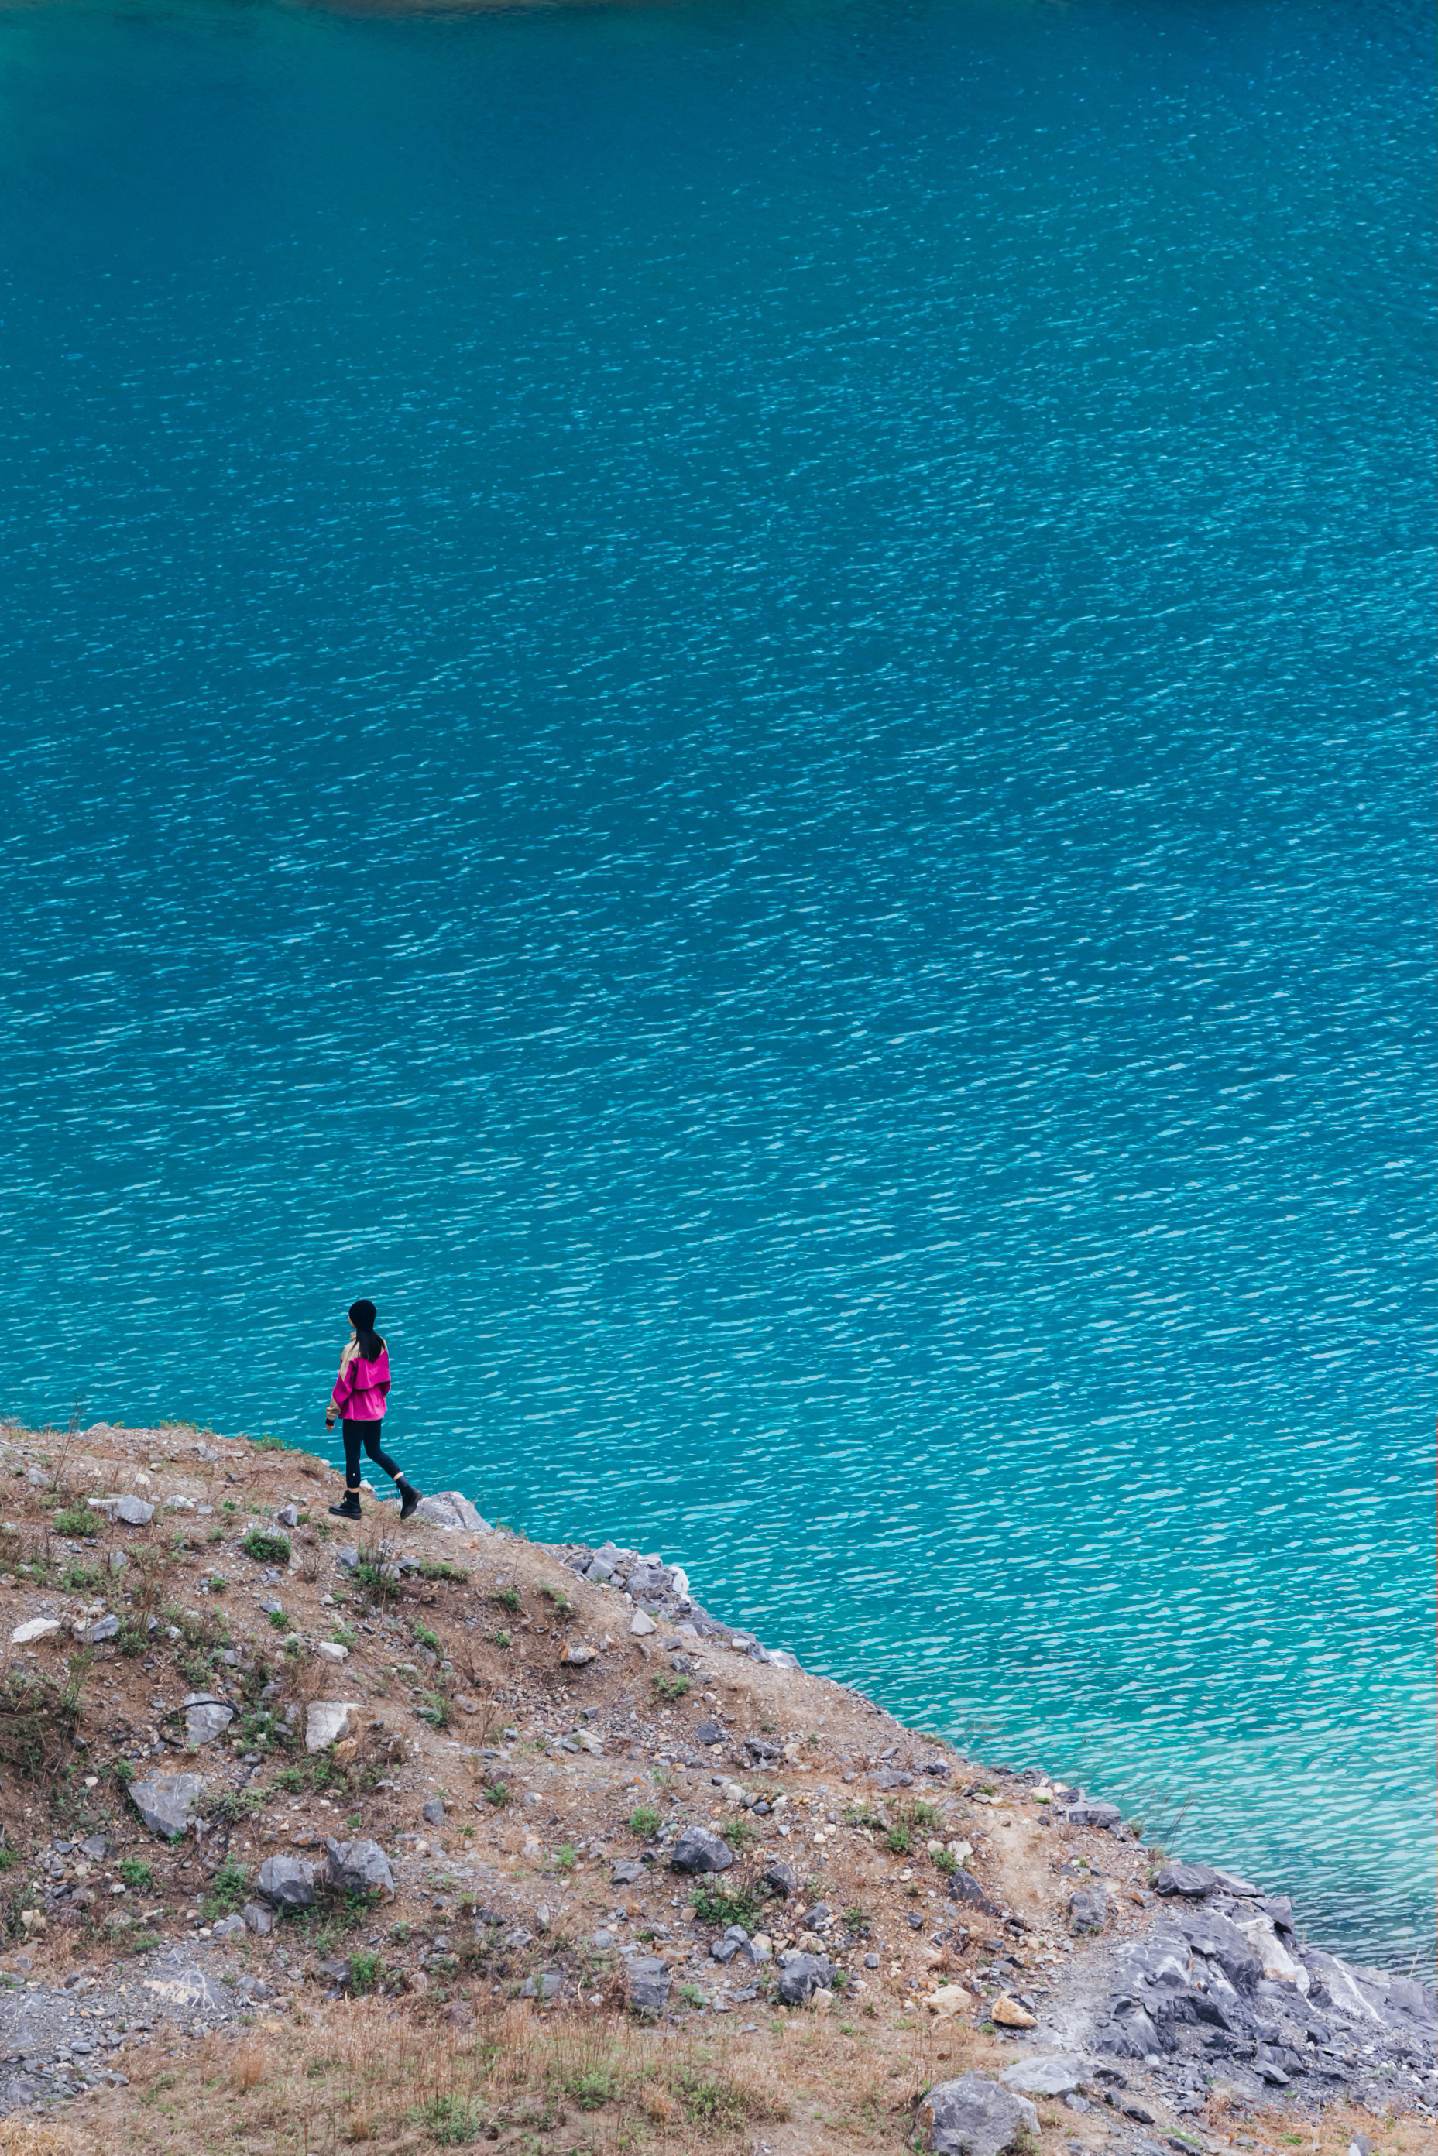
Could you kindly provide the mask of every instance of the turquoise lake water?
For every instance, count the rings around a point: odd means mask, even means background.
[[[1434,1736],[1432,559],[1430,26],[1416,0],[1104,0],[685,5],[398,18],[257,5],[56,5],[0,8],[0,535],[5,567],[0,765],[0,1264],[9,1344],[0,1407],[30,1420],[189,1418],[316,1443],[349,1299],[373,1293],[396,1358],[393,1436],[413,1471],[535,1535],[619,1539],[683,1562],[708,1605],[994,1760],[1073,1774],[1179,1848],[1293,1890],[1312,1934],[1361,1958],[1404,1962],[1432,1944]]]

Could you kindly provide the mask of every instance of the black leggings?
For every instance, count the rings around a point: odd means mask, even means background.
[[[342,1423],[344,1443],[346,1484],[348,1489],[358,1490],[361,1482],[360,1454],[362,1448],[392,1478],[399,1479],[401,1472],[380,1444],[381,1422],[344,1419]]]

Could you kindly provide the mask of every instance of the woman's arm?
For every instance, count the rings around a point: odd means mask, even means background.
[[[341,1362],[339,1374],[326,1410],[326,1428],[332,1428],[337,1414],[341,1413],[353,1392],[351,1365],[353,1359],[347,1350]]]

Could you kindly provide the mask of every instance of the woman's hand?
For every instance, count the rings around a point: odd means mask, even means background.
[[[334,1412],[331,1410],[326,1412],[325,1421],[325,1427],[327,1431],[332,1431],[335,1425],[336,1417]]]

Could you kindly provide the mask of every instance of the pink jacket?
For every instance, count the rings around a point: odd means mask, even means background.
[[[372,1360],[356,1355],[343,1363],[331,1396],[332,1405],[344,1420],[377,1421],[385,1417],[390,1379],[390,1368],[387,1349],[382,1349],[379,1358]]]

